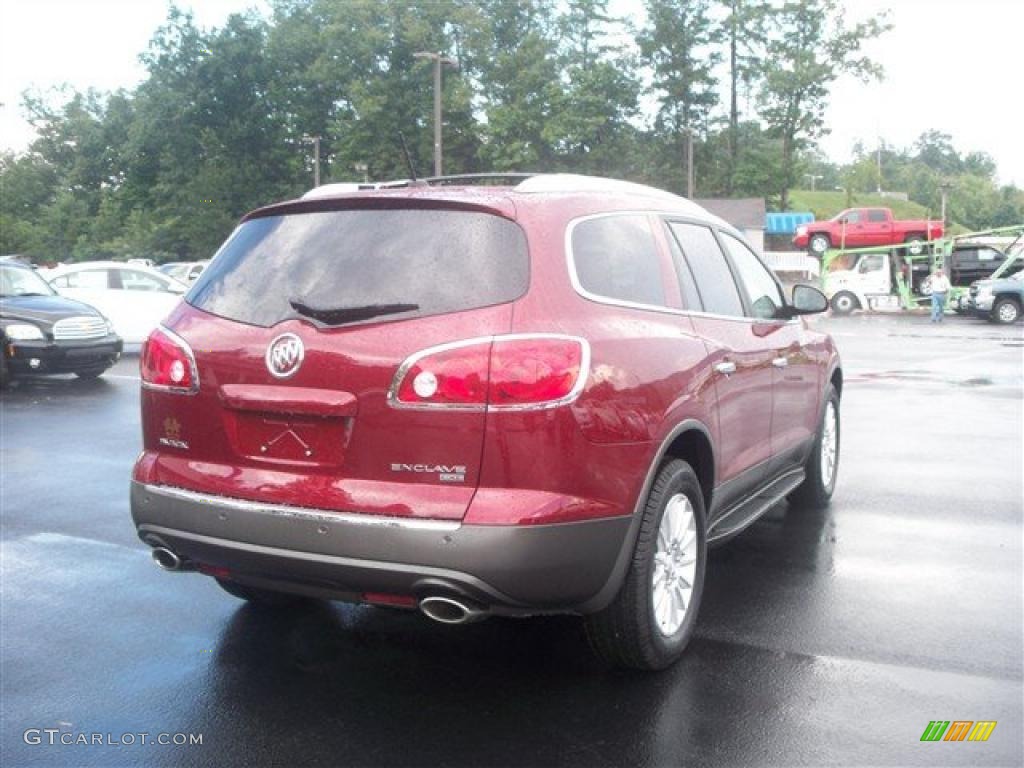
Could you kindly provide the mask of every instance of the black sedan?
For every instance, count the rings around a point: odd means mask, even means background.
[[[121,338],[115,334],[106,318],[91,306],[59,296],[32,268],[15,261],[1,261],[0,269],[0,387],[6,386],[12,377],[24,374],[74,373],[83,380],[98,377],[119,359],[123,346]]]

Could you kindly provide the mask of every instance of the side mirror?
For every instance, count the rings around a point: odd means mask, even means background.
[[[799,315],[820,313],[826,311],[828,307],[828,300],[824,294],[816,288],[807,285],[799,284],[793,287],[792,296],[792,304],[791,311],[793,315]]]

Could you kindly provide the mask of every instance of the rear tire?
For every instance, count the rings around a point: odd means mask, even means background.
[[[840,457],[840,398],[834,387],[830,385],[827,392],[826,400],[816,437],[810,455],[805,464],[806,477],[803,483],[790,494],[790,498],[796,505],[818,508],[826,506],[829,502],[835,489]]]
[[[991,317],[994,322],[1001,324],[1013,324],[1021,317],[1021,306],[1013,299],[1004,297],[997,300],[993,306],[991,313]]]
[[[924,237],[919,234],[911,234],[906,236],[904,242],[907,247],[906,249],[909,254],[916,256],[921,254],[924,250]]]
[[[848,291],[843,291],[833,296],[830,303],[833,312],[838,315],[848,315],[855,309],[860,308],[860,302],[854,294]]]
[[[831,245],[830,239],[827,235],[821,234],[816,234],[811,236],[808,242],[808,249],[811,254],[820,257],[828,250]]]
[[[627,575],[617,596],[606,609],[585,619],[586,630],[592,648],[599,657],[614,665],[646,670],[663,669],[679,658],[693,634],[703,589],[707,551],[704,501],[697,476],[689,464],[680,460],[669,460],[659,470],[644,507],[640,530]]]
[[[302,602],[308,599],[301,596],[253,587],[222,578],[214,578],[221,588],[233,596],[259,606],[270,607],[284,607]]]

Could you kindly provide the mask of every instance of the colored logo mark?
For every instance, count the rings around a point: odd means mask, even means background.
[[[930,721],[919,741],[987,741],[995,728],[997,721]]]

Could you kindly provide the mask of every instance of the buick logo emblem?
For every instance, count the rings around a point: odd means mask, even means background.
[[[302,364],[304,357],[304,346],[300,338],[291,333],[285,333],[274,339],[267,348],[265,359],[267,368],[272,375],[277,378],[288,378],[295,374]]]

